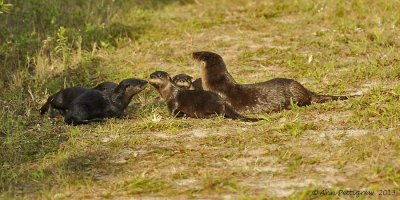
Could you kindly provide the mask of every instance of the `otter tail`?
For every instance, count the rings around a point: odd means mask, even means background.
[[[234,119],[238,119],[242,121],[249,122],[256,122],[264,119],[258,118],[251,118],[243,116],[236,112],[233,107],[227,104],[225,104],[225,117],[227,118]]]
[[[317,103],[324,103],[330,101],[342,100],[346,100],[350,97],[348,96],[341,96],[325,95],[320,95],[313,92],[309,92],[311,93],[311,96],[312,100],[310,101]]]

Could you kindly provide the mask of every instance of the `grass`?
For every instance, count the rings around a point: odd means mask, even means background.
[[[243,0],[225,1],[171,1],[86,1],[82,4],[70,0],[66,6],[60,1],[32,1],[0,1],[0,115],[0,199],[65,199],[135,197],[185,198],[288,199],[335,199],[339,196],[314,196],[311,191],[325,189],[336,191],[343,189],[379,191],[392,190],[399,192],[400,112],[400,58],[398,53],[400,24],[399,2],[382,0],[322,1],[303,0],[295,1],[247,1]],[[250,123],[220,119],[175,119],[169,116],[166,106],[151,86],[134,98],[123,118],[74,127],[65,125],[60,115],[53,124],[44,116],[40,116],[37,110],[45,101],[48,95],[62,88],[78,85],[91,87],[102,81],[109,80],[117,82],[128,77],[147,78],[154,70],[164,70],[172,74],[187,73],[196,77],[200,75],[198,66],[190,57],[191,52],[198,50],[215,51],[223,56],[230,72],[239,83],[252,83],[278,77],[294,78],[313,91],[330,94],[362,94],[348,100],[295,108],[277,113],[255,115],[265,118],[264,122]]]

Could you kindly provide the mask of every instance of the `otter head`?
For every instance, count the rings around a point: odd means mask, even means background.
[[[124,96],[132,96],[142,91],[147,85],[147,81],[145,80],[133,78],[129,78],[131,79],[126,79],[120,82],[116,89],[114,90],[118,93],[123,93]]]
[[[191,89],[193,80],[193,77],[190,76],[185,74],[179,74],[175,76],[174,76],[172,80],[174,84],[183,89]]]
[[[217,87],[217,86],[222,84],[221,80],[222,80],[226,83],[235,83],[235,82],[228,72],[225,64],[222,57],[219,55],[215,53],[206,51],[200,51],[198,52],[193,52],[192,56],[196,60],[202,62],[201,71],[202,76],[203,86],[206,90],[210,90],[210,87]]]
[[[120,82],[119,84],[111,95],[111,98],[114,104],[121,109],[125,109],[130,102],[133,96],[137,94],[142,91],[146,87],[147,83],[147,81],[141,79],[131,78],[130,79],[126,79]]]
[[[161,71],[156,71],[150,75],[149,83],[157,89],[161,96],[165,101],[168,101],[173,98],[175,89],[176,90],[180,90],[179,89],[175,84],[174,85],[170,76],[167,72]]]
[[[98,90],[102,92],[110,92],[114,91],[114,90],[118,85],[118,84],[111,82],[105,82],[101,83],[92,89]]]
[[[155,71],[157,72],[153,72],[150,76],[149,83],[157,89],[161,89],[167,87],[172,81],[171,77],[170,76],[167,72],[161,71]]]
[[[224,70],[226,69],[225,64],[221,56],[215,53],[207,51],[200,51],[196,52],[193,52],[192,57],[196,60],[202,62],[203,64],[202,68],[203,68],[208,71],[212,72],[213,71],[217,71]]]

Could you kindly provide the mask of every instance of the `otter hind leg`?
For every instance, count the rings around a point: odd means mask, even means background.
[[[298,106],[306,106],[311,105],[312,99],[312,95],[311,95],[309,90],[308,90],[302,85],[298,82],[296,81],[294,81],[290,84],[289,89],[290,97],[289,101],[293,101],[288,103],[290,104],[293,103],[297,105]]]

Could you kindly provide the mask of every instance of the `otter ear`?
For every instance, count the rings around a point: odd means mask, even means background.
[[[192,81],[193,81],[194,78],[192,76],[188,76],[191,82]]]
[[[169,74],[168,77],[169,81],[173,82],[171,76]]]

